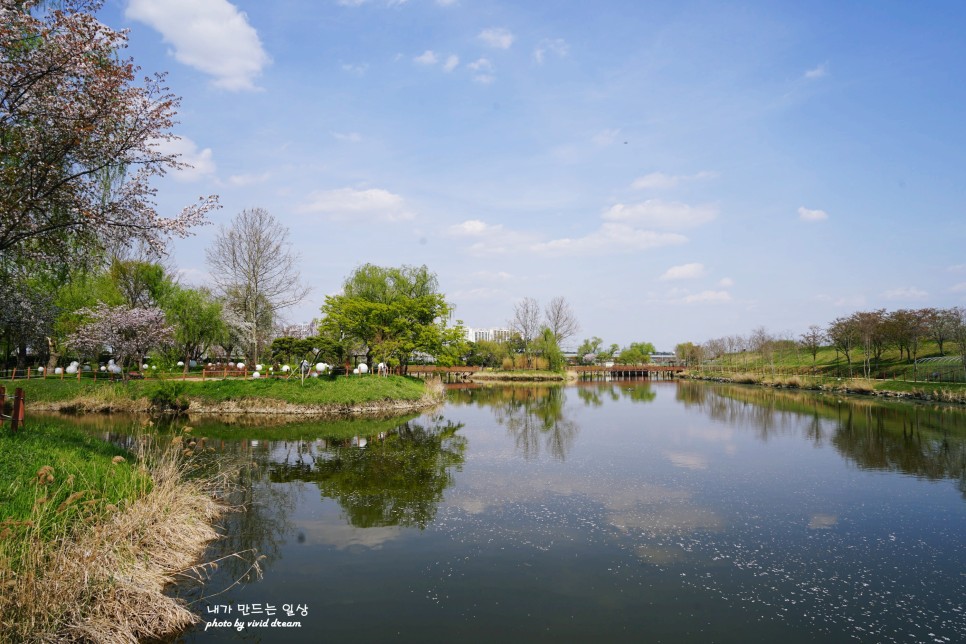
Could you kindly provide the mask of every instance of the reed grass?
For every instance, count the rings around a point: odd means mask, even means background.
[[[217,499],[227,479],[219,475],[194,476],[195,454],[205,449],[203,440],[188,449],[179,435],[173,445],[162,446],[145,439],[139,442],[137,455],[102,455],[107,467],[129,472],[123,494],[117,503],[107,502],[106,485],[92,484],[81,475],[58,477],[64,466],[58,463],[38,470],[25,485],[34,485],[35,499],[26,518],[7,518],[11,533],[0,541],[0,642],[68,641],[133,642],[160,637],[186,627],[199,619],[179,600],[165,596],[162,589],[181,575],[193,572],[206,543],[218,536],[211,523],[225,508]]]

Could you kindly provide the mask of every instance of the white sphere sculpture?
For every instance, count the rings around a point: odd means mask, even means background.
[[[261,376],[260,372],[256,370],[252,374],[252,378],[255,379],[259,378]]]
[[[182,361],[178,361],[177,364],[178,367],[184,367],[184,362]]]
[[[255,367],[256,370],[259,371],[263,370],[264,366],[263,364],[256,364]]]
[[[38,367],[37,372],[42,374],[43,373],[45,372],[45,368],[41,366],[42,367]]]
[[[73,363],[66,368],[66,373],[69,374],[74,374],[77,372],[78,368],[76,364]]]
[[[288,365],[284,365],[280,368],[283,372],[287,372],[290,371],[290,367]]]
[[[106,371],[106,367],[103,365],[102,364],[99,368],[99,369],[101,372],[105,372]]]
[[[353,370],[353,374],[359,374],[359,369],[358,367]]]
[[[63,373],[63,368],[59,367],[56,367],[54,373],[57,375],[59,375]]]
[[[324,362],[320,362],[315,365],[315,367],[316,371],[320,372],[324,371],[326,366],[327,366]]]
[[[237,368],[239,369],[243,369],[245,368],[245,364],[241,362],[237,363]]]
[[[146,363],[144,364],[142,364],[142,370],[147,370],[149,367]]]
[[[358,370],[360,374],[364,374],[368,373],[368,368],[367,364],[363,363],[358,366]]]
[[[197,361],[193,360],[189,360],[189,368],[194,368],[198,366],[198,365]]]

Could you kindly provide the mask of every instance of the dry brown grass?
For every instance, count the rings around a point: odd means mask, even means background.
[[[100,521],[52,541],[43,539],[37,532],[30,532],[18,555],[20,562],[15,573],[10,566],[11,554],[0,549],[0,642],[59,642],[63,641],[134,642],[161,636],[189,626],[199,619],[179,600],[164,595],[163,589],[180,575],[192,570],[207,543],[218,536],[211,523],[225,508],[215,497],[216,478],[187,478],[186,464],[178,449],[166,449],[148,466],[154,483],[150,492]]]

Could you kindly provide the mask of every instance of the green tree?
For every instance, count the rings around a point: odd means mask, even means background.
[[[200,358],[210,346],[224,343],[229,330],[223,320],[221,303],[206,289],[195,289],[173,286],[161,304],[168,321],[174,328],[172,345],[178,356],[184,363],[184,374],[189,370],[190,360]]]
[[[586,339],[578,346],[577,353],[579,358],[582,362],[586,356],[593,354],[594,358],[600,353],[603,345],[603,340],[596,336],[591,337],[593,338]]]
[[[549,327],[543,327],[534,344],[535,351],[548,361],[548,367],[550,371],[560,372],[564,370],[566,366],[566,361],[563,353],[559,346],[555,332]]]
[[[650,363],[650,355],[656,351],[653,344],[649,342],[636,342],[631,344],[620,352],[617,357],[617,362],[626,365],[637,365]]]
[[[398,361],[404,371],[413,353],[422,352],[435,357],[443,356],[448,348],[462,341],[445,325],[452,309],[439,291],[437,278],[426,266],[389,268],[366,264],[356,269],[344,282],[342,294],[327,296],[321,310],[324,317],[323,325],[343,339],[353,338],[365,347],[368,365],[372,366],[373,359],[382,362]]]

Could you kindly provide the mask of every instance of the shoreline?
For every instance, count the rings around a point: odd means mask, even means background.
[[[805,376],[778,377],[770,378],[749,374],[738,374],[730,376],[718,375],[708,375],[684,372],[681,376],[682,379],[710,382],[751,385],[775,389],[796,389],[800,390],[894,399],[898,400],[966,405],[966,390],[939,387],[923,388],[912,383],[913,389],[904,391],[896,389],[876,388],[874,384],[887,382],[859,378],[841,379],[841,383],[831,384],[827,382],[809,382]]]
[[[107,398],[82,393],[62,400],[27,400],[26,407],[27,412],[55,412],[67,414],[96,414],[129,413],[158,414],[177,412],[201,415],[219,415],[226,414],[315,418],[378,417],[425,411],[433,408],[444,402],[445,390],[441,383],[430,380],[425,382],[423,394],[418,398],[382,398],[357,402],[293,402],[270,396],[256,396],[217,400],[191,395],[179,395],[179,407],[161,405],[145,396],[134,398],[111,397]]]

